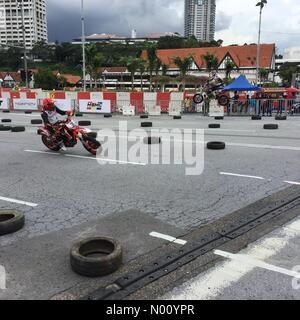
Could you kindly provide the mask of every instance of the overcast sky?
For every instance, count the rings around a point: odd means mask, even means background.
[[[118,0],[84,0],[86,20],[86,34],[99,33],[112,33],[124,36],[130,36],[132,29],[136,29],[139,37],[148,33],[169,31],[183,33],[183,26],[184,0],[130,0],[126,1]],[[224,40],[226,44],[240,44],[257,42],[258,20],[259,9],[255,5],[259,0],[217,0],[217,30],[215,38]],[[281,53],[285,47],[300,46],[300,0],[270,0],[263,13],[263,28],[262,41],[266,43],[275,42]],[[68,41],[81,35],[80,10],[81,0],[47,0],[48,6],[48,16],[49,40]]]

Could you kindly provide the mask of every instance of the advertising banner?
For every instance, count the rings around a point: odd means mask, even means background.
[[[79,108],[80,112],[85,113],[111,113],[111,101],[109,100],[100,100],[92,99],[90,100],[79,100]]]
[[[14,99],[13,102],[14,110],[38,110],[38,104],[37,99]]]
[[[135,116],[135,107],[133,106],[124,106],[122,112],[123,110],[123,115],[126,116]]]
[[[9,109],[8,103],[8,99],[6,98],[0,98],[0,108],[1,110],[5,110]]]
[[[55,104],[60,110],[65,111],[72,111],[72,101],[69,99],[55,99]]]
[[[209,116],[212,117],[224,117],[224,110],[225,110],[223,106],[219,106],[217,100],[212,100],[210,104],[210,109]]]

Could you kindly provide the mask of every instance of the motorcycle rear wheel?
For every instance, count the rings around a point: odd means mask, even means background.
[[[60,149],[60,147],[56,144],[53,142],[53,140],[48,137],[44,135],[42,137],[42,141],[43,143],[49,150],[54,151],[59,151]]]

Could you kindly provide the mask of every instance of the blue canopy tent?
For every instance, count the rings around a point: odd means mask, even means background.
[[[241,76],[234,81],[234,82],[227,86],[223,88],[223,91],[257,91],[261,89],[260,87],[250,84],[249,82],[244,75],[241,75]]]

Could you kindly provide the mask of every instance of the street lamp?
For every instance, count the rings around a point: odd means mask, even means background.
[[[85,26],[84,9],[84,0],[81,0],[81,13],[82,31],[82,55],[83,63],[82,67],[83,79],[83,90],[86,91],[86,63],[85,46]]]
[[[23,0],[18,0],[18,3],[17,7],[20,8],[21,12],[22,24],[23,36],[24,54],[24,66],[25,70],[26,88],[28,88],[29,87],[28,82],[28,67],[27,58],[26,41],[26,30],[24,20],[23,4]]]
[[[257,50],[257,61],[256,84],[258,84],[259,78],[260,60],[260,49],[261,33],[261,29],[262,15],[262,11],[264,7],[267,3],[267,0],[262,0],[255,5],[258,7],[260,7],[259,27],[258,39]]]

